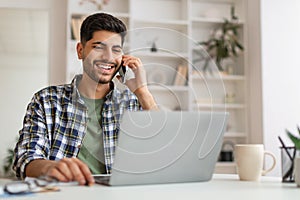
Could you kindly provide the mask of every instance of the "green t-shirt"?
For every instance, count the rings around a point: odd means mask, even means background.
[[[88,117],[87,128],[86,133],[84,138],[77,158],[87,164],[90,169],[92,174],[106,173],[104,158],[103,135],[101,125],[101,112],[103,104],[103,99],[90,99],[82,97],[88,110]]]

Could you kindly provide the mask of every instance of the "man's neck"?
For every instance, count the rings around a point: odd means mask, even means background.
[[[110,85],[109,83],[105,84],[101,84],[97,83],[91,79],[85,74],[83,74],[82,78],[78,86],[78,91],[79,89],[80,94],[87,98],[92,99],[101,99],[103,98],[109,93],[110,89]]]

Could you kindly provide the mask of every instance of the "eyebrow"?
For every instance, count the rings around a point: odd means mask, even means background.
[[[91,43],[95,45],[100,45],[107,46],[107,44],[103,42],[99,41]],[[123,48],[119,45],[113,45],[112,48]]]

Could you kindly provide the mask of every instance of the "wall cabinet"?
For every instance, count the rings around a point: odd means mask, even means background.
[[[78,38],[74,32],[78,28],[83,17],[94,12],[108,12],[124,21],[128,29],[128,36],[125,42],[125,52],[141,58],[147,73],[149,88],[162,108],[169,110],[185,110],[226,111],[230,113],[229,123],[225,135],[224,141],[230,141],[234,143],[247,143],[249,134],[248,127],[248,118],[249,102],[247,102],[247,69],[248,65],[247,56],[247,0],[111,0],[108,5],[103,6],[101,11],[93,4],[86,1],[83,5],[79,5],[79,0],[69,0],[68,7],[67,70],[67,80],[71,80],[76,73],[80,73],[82,69],[81,64],[76,58],[76,53],[75,49]],[[197,43],[208,39],[213,30],[221,26],[225,18],[230,20],[233,14],[238,18],[238,22],[241,27],[239,31],[239,39],[246,50],[237,58],[231,59],[226,74],[213,71],[213,73],[204,73],[200,64],[195,62],[198,52],[203,49]],[[215,172],[230,173],[235,173],[235,165],[231,162],[218,162]],[[78,24],[74,26],[74,19]]]

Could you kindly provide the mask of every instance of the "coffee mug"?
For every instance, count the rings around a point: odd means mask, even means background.
[[[273,170],[276,164],[276,160],[274,155],[270,152],[264,150],[264,145],[262,144],[239,144],[235,145],[235,158],[237,170],[240,180],[251,181],[259,181],[261,176],[266,174],[272,170]],[[263,167],[264,159],[266,155],[270,156],[272,158],[273,162],[273,163],[269,169],[263,171]]]

